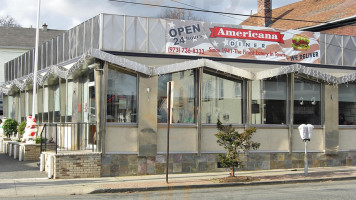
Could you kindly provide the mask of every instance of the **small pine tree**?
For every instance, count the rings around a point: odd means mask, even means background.
[[[26,125],[26,121],[22,121],[18,128],[18,131],[19,135],[23,136],[22,135],[24,134]]]
[[[221,146],[223,146],[226,151],[226,154],[219,154],[219,160],[223,167],[229,167],[231,170],[230,176],[235,176],[235,167],[236,167],[242,164],[239,158],[239,153],[242,151],[246,153],[252,148],[256,150],[260,147],[260,143],[254,142],[251,140],[252,136],[256,131],[256,128],[253,127],[245,129],[243,133],[239,133],[233,128],[231,124],[229,125],[224,125],[223,126],[219,119],[217,123],[218,133],[214,135],[218,138],[217,143]]]

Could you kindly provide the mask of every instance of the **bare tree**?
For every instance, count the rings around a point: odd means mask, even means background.
[[[8,15],[4,17],[2,16],[0,16],[0,26],[11,27],[22,27],[18,24],[17,24],[16,20],[12,17]]]
[[[166,8],[157,16],[160,18],[178,19],[187,20],[205,21],[201,18],[196,16],[192,13],[192,11],[180,9],[174,8],[176,9],[170,8]]]

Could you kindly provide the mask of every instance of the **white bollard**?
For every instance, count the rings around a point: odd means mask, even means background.
[[[8,154],[11,158],[13,151],[12,152],[13,148],[12,146],[13,146],[10,142],[8,152],[10,154]]]
[[[49,166],[48,173],[48,178],[53,178],[54,170],[54,160],[53,156],[49,156],[48,160],[49,162],[48,168]]]
[[[13,150],[14,154],[13,155],[14,159],[17,159],[18,155],[18,145],[16,144],[13,145]]]
[[[23,156],[24,158],[23,146],[20,145],[19,148],[19,161],[23,161],[24,160]]]
[[[45,171],[45,156],[46,155],[42,154],[40,156],[40,171]]]

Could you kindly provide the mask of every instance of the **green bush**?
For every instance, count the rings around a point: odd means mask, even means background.
[[[219,119],[217,123],[218,133],[214,135],[218,138],[217,143],[221,146],[223,146],[227,153],[223,154],[219,154],[219,161],[223,167],[229,167],[231,170],[230,176],[235,176],[235,167],[243,165],[239,157],[239,154],[241,151],[247,153],[251,149],[257,150],[260,146],[260,143],[252,141],[252,135],[256,132],[256,128],[252,127],[244,129],[244,132],[240,133],[234,128],[230,125],[224,125],[223,126]]]
[[[46,143],[47,141],[47,139],[43,138],[41,140],[41,137],[36,137],[35,139],[35,143],[38,144],[40,144],[42,140],[42,143]]]
[[[12,133],[17,133],[17,129],[18,123],[16,120],[12,119],[7,119],[4,124],[3,127],[4,134],[8,137],[10,137]]]
[[[26,121],[25,121],[21,122],[21,124],[19,126],[18,131],[19,135],[23,136],[22,135],[24,134],[26,125]]]
[[[40,137],[36,137],[35,139],[35,143],[38,144],[42,143],[41,142],[41,138]]]

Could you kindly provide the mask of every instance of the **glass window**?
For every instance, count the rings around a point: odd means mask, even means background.
[[[356,123],[356,111],[355,113],[356,107],[356,84],[341,84],[338,86],[339,110],[339,125],[355,125]]]
[[[61,117],[60,112],[60,88],[59,84],[53,87],[54,89],[54,117],[53,115],[54,119],[53,121],[56,122],[60,122],[60,115]]]
[[[38,87],[37,90],[36,101],[37,101],[36,105],[37,103],[37,113],[39,113],[35,115],[35,117],[39,123],[42,123],[43,121],[43,117],[42,119],[43,113],[43,87]]]
[[[64,79],[60,79],[60,108],[61,122],[65,123],[66,109],[66,103],[67,105],[66,98],[67,100],[66,95],[67,95],[66,92],[66,80]]]
[[[194,70],[185,71],[159,76],[158,81],[158,101],[157,108],[158,106],[157,117],[158,123],[167,123],[167,82],[174,81],[173,96],[173,104],[172,119],[172,123],[195,123],[195,114],[194,110],[195,106],[195,86],[194,82],[196,74]]]
[[[15,114],[14,105],[15,105],[14,101],[14,97],[12,96],[8,96],[8,118],[12,118],[13,119],[15,118]]]
[[[252,81],[252,103],[251,107],[252,113],[252,124],[286,124],[287,96],[287,80],[286,76],[280,76],[274,77],[266,80],[256,81]]]
[[[115,69],[110,68],[108,74],[108,79],[107,102],[107,122],[128,123],[136,123],[137,121],[137,74],[130,74],[121,70]]]
[[[31,112],[30,109],[31,105],[29,101],[30,101],[30,94],[27,90],[25,93],[25,117],[29,116]]]
[[[295,77],[294,82],[294,124],[306,124],[321,125],[321,106],[320,102],[321,96],[321,84],[304,78],[299,77]]]
[[[208,71],[204,71],[203,75],[202,84],[202,100],[201,111],[202,123],[209,124],[216,124],[218,119],[223,123],[238,124],[243,124],[242,116],[243,111],[242,86],[242,80],[224,77],[224,76],[214,74]]]
[[[67,88],[68,96],[66,100],[67,104],[66,102],[66,122],[72,122],[72,115],[73,109],[72,111],[73,104],[72,106],[73,102],[73,84],[72,80],[70,81],[68,81]]]
[[[43,88],[43,122],[48,122],[49,120],[49,114],[48,116],[49,106],[48,108],[49,104],[49,90],[48,86],[47,86]]]
[[[25,121],[26,121],[26,105],[25,101],[26,102],[25,98],[26,96],[26,92],[24,91],[25,92],[20,92],[20,101],[19,105],[21,114],[21,118],[20,122]]]

